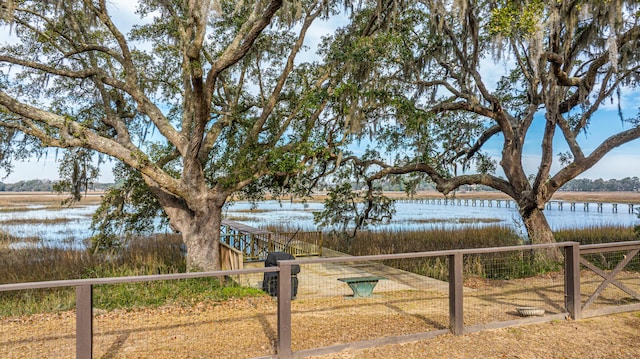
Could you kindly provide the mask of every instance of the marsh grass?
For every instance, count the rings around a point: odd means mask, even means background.
[[[79,221],[78,219],[64,218],[40,218],[36,219],[30,218],[15,218],[11,219],[6,219],[0,220],[0,225],[50,225],[65,224]]]
[[[88,251],[58,249],[41,246],[19,249],[10,249],[6,246],[0,248],[0,284],[56,280],[178,273],[186,271],[186,262],[180,251],[181,238],[174,235],[155,235],[155,236],[135,238],[120,252],[94,254]],[[139,306],[160,306],[166,304],[190,305],[197,302],[209,300],[215,301],[237,296],[263,295],[263,291],[237,286],[231,280],[222,284],[215,278],[200,278],[197,279],[149,282],[96,286],[94,290],[94,306],[100,309],[129,308]],[[0,316],[14,316],[73,309],[75,305],[75,288],[57,288],[55,289],[0,292]],[[11,236],[0,233],[0,243],[11,242]]]
[[[59,205],[42,206],[32,207],[21,205],[15,205],[7,207],[0,207],[0,213],[7,213],[22,212],[39,211],[43,211],[60,210],[64,208],[63,206]]]
[[[436,223],[461,223],[465,224],[488,223],[498,223],[504,220],[497,218],[427,218],[425,219],[415,219],[404,221],[407,223],[427,224]]]
[[[514,230],[505,226],[474,227],[462,229],[410,230],[402,231],[359,232],[353,239],[334,234],[326,234],[324,241],[325,246],[352,255],[369,255],[434,251],[456,249],[496,247],[522,245],[523,241]],[[529,254],[522,251],[516,251],[471,255],[466,255],[464,259],[464,275],[480,276],[484,278],[501,279],[521,278],[536,274],[542,271],[556,270],[557,264],[548,264],[531,260]],[[443,257],[431,257],[389,261],[385,264],[415,273],[447,281],[448,273],[448,259]]]
[[[583,244],[590,244],[607,243],[628,241],[639,240],[638,231],[632,227],[628,226],[588,226],[590,227],[579,229],[568,229],[556,231],[554,233],[557,242],[568,241],[574,241]]]
[[[2,252],[9,249],[12,244],[17,243],[28,243],[34,246],[41,242],[41,239],[36,237],[17,237],[9,235],[7,232],[0,230],[0,257],[2,256]]]
[[[583,229],[568,229],[555,232],[556,241],[574,241],[583,244],[594,244],[631,241],[640,240],[640,227],[612,226],[602,226],[600,227],[593,226]],[[612,270],[620,261],[624,259],[627,253],[626,251],[592,254],[585,256],[588,261],[601,269],[608,270]],[[625,270],[640,271],[640,258],[637,256],[626,265]]]
[[[260,219],[248,216],[236,215],[229,215],[224,218],[231,221],[243,222],[241,221],[251,221],[258,222],[261,220]]]
[[[386,232],[359,232],[354,238],[333,234],[325,234],[324,246],[353,255],[366,255],[434,251],[452,249],[510,246],[524,244],[524,240],[513,230],[505,226],[489,226],[460,229],[413,230]],[[561,270],[562,264],[540,260],[535,254],[524,251],[516,251],[485,254],[467,255],[464,259],[464,274],[494,279],[505,279],[522,278]],[[594,227],[580,229],[561,230],[554,233],[557,242],[574,241],[584,244],[605,243],[639,240],[640,228],[617,226]],[[448,263],[446,258],[434,257],[436,258],[397,260],[386,264],[412,272],[440,279],[446,280],[448,273]],[[609,254],[592,255],[589,260],[601,268],[610,270],[622,260],[626,252],[614,252]],[[627,265],[626,269],[640,271],[640,260],[636,258]]]

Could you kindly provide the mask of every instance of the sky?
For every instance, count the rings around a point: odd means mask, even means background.
[[[640,176],[640,141],[636,140],[611,151],[605,158],[589,170],[582,174],[577,178],[606,179]],[[579,140],[583,145],[587,153],[594,149],[602,140],[615,133],[627,129],[629,125],[621,123],[618,116],[616,101],[608,104],[594,114],[591,125],[586,133],[581,135]],[[27,162],[13,161],[14,168],[12,173],[7,176],[6,172],[0,169],[0,182],[9,183],[33,179],[58,179],[57,160],[56,154],[52,150],[47,157],[39,159],[33,159]],[[534,173],[539,165],[541,149],[540,141],[544,120],[541,116],[534,121],[534,125],[525,146],[525,154],[523,160],[527,173]],[[121,0],[111,0],[110,5],[120,28],[129,28],[139,20],[134,14],[136,2]],[[622,93],[622,103],[624,117],[637,117],[640,105],[640,90],[626,89]],[[322,37],[332,31],[340,24],[334,23],[319,22],[314,25],[307,38],[313,49]],[[484,74],[497,74],[504,73],[504,67],[508,64],[486,62]],[[113,176],[110,163],[105,163],[102,168],[99,181],[104,183],[113,182]],[[499,158],[501,147],[500,141],[497,137],[486,150],[495,158]],[[0,42],[4,42],[10,39],[9,28],[0,28]],[[554,154],[566,151],[566,146],[556,140]],[[551,171],[558,171],[557,162]]]

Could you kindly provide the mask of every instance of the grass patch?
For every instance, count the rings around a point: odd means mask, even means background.
[[[178,280],[115,284],[94,286],[93,304],[95,308],[109,311],[116,309],[128,309],[140,307],[150,307],[154,308],[166,305],[189,307],[201,302],[219,302],[235,297],[247,297],[264,296],[265,292],[254,288],[242,287],[230,281],[223,284],[216,278],[198,278]],[[50,289],[27,290],[8,292],[0,292],[0,317],[29,315],[39,313],[64,311],[75,309],[75,288],[56,288]]]
[[[158,307],[163,305],[192,306],[200,302],[211,302],[222,301],[234,297],[261,296],[266,294],[262,291],[254,288],[241,287],[232,282],[223,285],[217,278],[197,278],[191,279],[121,284],[97,286],[95,290],[94,299],[95,307],[106,310],[111,310],[119,308],[148,307]]]
[[[13,236],[4,231],[0,230],[0,250],[8,249],[9,245],[13,243],[22,243],[20,242],[29,243],[38,243],[42,240],[36,237],[26,237],[24,238]],[[3,254],[0,251],[0,258]]]
[[[423,230],[386,231],[361,231],[352,239],[339,234],[331,233],[325,235],[324,242],[327,247],[354,255],[367,255],[432,251],[469,248],[477,248],[519,245],[524,241],[513,230],[505,226],[491,226],[487,227],[471,227],[463,229],[447,229],[443,228]]]

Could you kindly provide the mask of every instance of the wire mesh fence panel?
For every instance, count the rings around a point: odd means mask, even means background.
[[[61,309],[67,307],[66,300],[58,298],[70,297],[68,302],[73,303],[73,291],[66,288],[58,289],[46,289],[26,290],[11,292],[0,292],[0,301],[4,302],[3,305],[11,303],[21,303],[14,306],[17,310],[19,306],[30,307],[30,302],[38,301],[40,305],[49,305],[60,306],[61,310],[50,307],[37,314],[24,315],[14,314],[0,317],[0,358],[71,358],[75,356],[76,343],[75,336],[75,312],[71,309]]]
[[[206,278],[140,283],[121,285],[96,286],[94,298],[94,357],[186,357],[249,358],[275,354],[277,312],[276,301],[261,291],[239,285],[253,282],[249,275],[236,275],[226,278],[225,286],[221,286],[216,279]],[[138,307],[123,308],[110,302],[122,303],[126,297],[132,303],[140,299],[138,294],[147,292],[158,294],[157,302]],[[210,286],[212,291],[207,291],[203,286]],[[108,298],[115,293],[116,298]]]
[[[583,310],[596,311],[602,309],[629,304],[640,303],[640,255],[635,251],[624,250],[609,252],[582,254],[581,279],[581,295]]]
[[[546,261],[541,260],[541,253],[531,250],[466,255],[464,259],[464,325],[476,325],[520,319],[524,317],[564,313],[564,275],[560,264],[550,264]]]
[[[448,286],[446,282],[400,269],[404,265],[411,261],[419,262],[421,259],[387,261],[345,262],[302,264],[298,278],[297,297],[292,303],[292,350],[297,351],[393,336],[412,334],[444,329],[448,328]]]

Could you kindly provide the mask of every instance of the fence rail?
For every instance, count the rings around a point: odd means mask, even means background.
[[[353,257],[313,258],[280,261],[277,267],[268,267],[238,270],[127,277],[71,280],[0,285],[0,292],[45,288],[76,287],[76,358],[91,358],[93,354],[93,289],[95,285],[213,277],[235,276],[273,272],[278,272],[276,353],[264,358],[299,358],[311,355],[318,355],[336,352],[348,348],[363,348],[428,338],[448,332],[458,335],[485,329],[556,320],[570,316],[576,320],[586,317],[622,311],[640,310],[640,297],[637,292],[616,279],[640,250],[640,242],[629,242],[581,246],[575,242],[564,242],[554,244],[517,246],[379,255]],[[316,348],[292,349],[292,265],[336,265],[340,263],[362,263],[424,258],[445,256],[448,260],[448,286],[446,290],[448,299],[448,328],[401,335],[386,335],[380,338],[363,340]],[[515,251],[523,253],[551,248],[561,249],[564,254],[564,264],[562,280],[562,291],[563,301],[556,312],[549,315],[513,320],[499,320],[486,323],[465,324],[465,303],[470,299],[463,284],[465,267],[465,256],[483,254],[487,255],[504,252]],[[590,306],[610,284],[620,288],[631,297],[630,302],[608,308],[592,310]],[[602,278],[602,283],[586,302],[582,303],[581,265]],[[608,271],[591,262],[588,256],[619,252],[623,254],[612,270]]]

